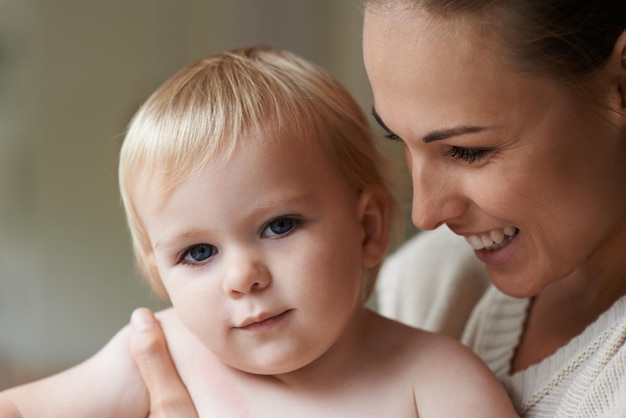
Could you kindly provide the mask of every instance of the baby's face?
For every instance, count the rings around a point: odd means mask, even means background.
[[[275,142],[268,144],[248,144],[238,149],[228,161],[219,158],[175,188],[165,200],[159,193],[159,180],[146,175],[137,186],[134,201],[153,245],[154,259],[174,307],[184,324],[213,352],[229,365],[250,372],[262,374],[279,374],[301,368],[321,356],[336,342],[362,306],[361,289],[365,262],[363,253],[364,232],[361,224],[359,206],[363,196],[344,182],[326,156],[317,147]]]

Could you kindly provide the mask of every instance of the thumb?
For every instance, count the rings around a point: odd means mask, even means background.
[[[197,418],[197,413],[187,390],[179,376],[169,352],[164,334],[158,321],[150,310],[146,308],[138,308],[131,314],[131,330],[130,347],[132,356],[145,384],[149,394],[150,402],[150,418],[166,418],[170,417],[185,418]]]

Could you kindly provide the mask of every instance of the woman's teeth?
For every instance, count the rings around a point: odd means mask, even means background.
[[[474,250],[496,250],[505,246],[517,233],[519,229],[509,226],[502,228],[492,230],[490,233],[481,235],[471,235],[465,237],[466,241],[472,246]]]

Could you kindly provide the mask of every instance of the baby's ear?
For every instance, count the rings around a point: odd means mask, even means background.
[[[155,252],[151,251],[147,254],[138,260],[139,267],[143,276],[150,286],[153,292],[162,300],[169,302],[169,296],[164,284],[160,276],[156,259]]]
[[[363,253],[363,263],[365,268],[371,268],[380,264],[385,256],[388,246],[390,231],[391,196],[381,187],[372,187],[362,191],[358,199],[358,214],[363,233],[362,249]]]

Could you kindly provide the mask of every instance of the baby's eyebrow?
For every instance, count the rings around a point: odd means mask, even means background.
[[[313,198],[313,196],[307,193],[303,193],[299,191],[295,191],[268,197],[260,203],[251,205],[248,209],[248,216],[254,216],[275,210],[277,208],[305,203]]]
[[[181,240],[186,240],[201,236],[207,233],[207,231],[198,229],[197,230],[187,230],[182,233],[174,235],[158,241],[153,245],[153,248],[166,247],[174,246]]]

